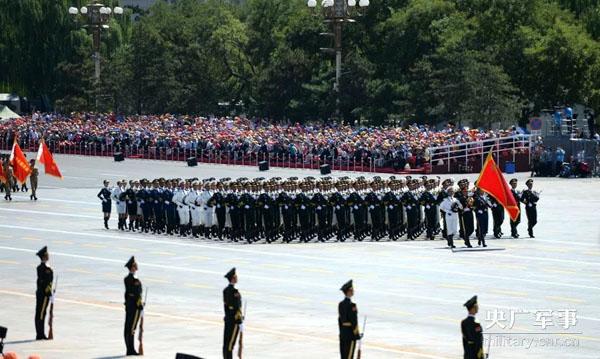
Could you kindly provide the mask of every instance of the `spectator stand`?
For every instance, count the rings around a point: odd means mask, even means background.
[[[529,170],[531,163],[531,154],[534,143],[537,137],[527,134],[520,134],[511,136],[457,144],[440,146],[429,147],[430,158],[429,163],[432,173],[438,174],[445,173],[476,173],[480,171],[487,155],[491,149],[498,166],[504,170],[505,163],[510,162],[515,163],[516,171],[525,171]]]

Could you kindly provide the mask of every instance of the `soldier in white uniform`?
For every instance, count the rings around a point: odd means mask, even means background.
[[[112,191],[111,196],[113,201],[115,202],[118,215],[118,229],[125,231],[125,225],[127,216],[126,207],[126,203],[122,196],[125,190],[124,186],[126,181],[117,181],[117,185]]]
[[[172,201],[177,205],[177,212],[179,217],[180,223],[180,229],[179,227],[180,236],[186,236],[186,231],[189,224],[190,216],[189,209],[188,205],[184,201],[184,200],[188,192],[186,188],[186,184],[182,181],[179,185],[179,189],[175,191]]]
[[[194,182],[192,185],[192,189],[189,191],[185,197],[184,202],[188,204],[190,209],[191,221],[191,232],[194,237],[198,238],[199,229],[201,224],[201,208],[198,193],[198,183]]]
[[[215,204],[213,198],[214,191],[210,188],[215,186],[215,182],[206,182],[204,185],[204,189],[200,195],[200,201],[202,205],[202,218],[201,222],[203,226],[204,230],[204,236],[208,239],[210,239],[213,228],[215,221]]]
[[[447,237],[448,247],[455,248],[453,241],[453,236],[458,233],[458,211],[463,208],[461,204],[454,196],[454,190],[451,186],[447,189],[448,195],[441,203],[440,208],[444,212],[446,222],[447,232]]]

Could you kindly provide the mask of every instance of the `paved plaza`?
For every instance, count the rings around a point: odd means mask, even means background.
[[[477,319],[483,324],[486,351],[490,337],[490,358],[600,358],[600,179],[536,178],[535,188],[542,191],[538,208],[539,220],[534,239],[527,238],[525,215],[520,227],[521,239],[488,240],[490,251],[452,252],[445,248],[445,241],[362,242],[291,244],[238,244],[116,231],[116,211],[110,220],[111,230],[104,230],[100,202],[96,197],[104,178],[115,184],[116,179],[194,177],[318,176],[315,171],[274,169],[262,174],[254,167],[203,165],[190,169],[185,163],[137,160],[115,163],[109,158],[55,156],[65,180],[40,175],[39,201],[31,202],[28,194],[14,193],[12,202],[0,201],[0,325],[8,327],[5,351],[14,351],[22,355],[37,353],[44,359],[63,358],[115,358],[124,355],[123,329],[124,313],[123,302],[125,263],[132,254],[139,260],[139,278],[149,290],[146,310],[144,346],[147,358],[173,358],[178,351],[209,358],[221,358],[223,322],[222,290],[227,284],[223,276],[231,267],[237,266],[240,292],[248,304],[244,337],[246,358],[338,358],[337,304],[343,297],[338,288],[349,279],[354,279],[360,324],[365,314],[369,316],[363,346],[363,358],[462,358],[460,322],[467,314],[462,304],[477,293],[481,309]],[[53,341],[34,341],[35,269],[39,262],[34,253],[46,244],[50,248],[50,265],[59,278]],[[528,174],[516,174],[522,190]],[[505,221],[503,233],[511,233]],[[354,176],[358,173],[333,173]]]

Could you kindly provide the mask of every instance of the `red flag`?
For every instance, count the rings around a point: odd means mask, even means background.
[[[4,164],[1,160],[0,163],[0,183],[7,183],[7,176],[4,172]]]
[[[26,181],[28,176],[31,174],[32,170],[25,156],[20,147],[15,139],[13,146],[11,155],[10,159],[10,163],[13,167],[13,174],[17,181],[22,184]]]
[[[37,157],[38,162],[44,165],[46,174],[57,177],[63,179],[62,175],[56,163],[44,140],[42,139],[40,142]]]
[[[479,188],[493,197],[504,207],[513,221],[518,217],[520,211],[509,186],[504,178],[503,174],[496,164],[490,151],[477,180],[477,187]]]

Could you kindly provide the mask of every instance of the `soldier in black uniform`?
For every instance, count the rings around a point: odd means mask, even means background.
[[[411,180],[407,180],[408,191],[404,193],[401,199],[402,203],[406,209],[407,223],[407,240],[414,240],[418,236],[419,226],[419,207],[418,200],[415,195],[416,185],[416,180],[409,179]]]
[[[224,359],[233,359],[233,349],[239,333],[243,331],[242,298],[238,290],[234,287],[238,280],[235,267],[233,268],[224,276],[229,282],[229,284],[223,291],[224,313],[225,311],[224,323],[223,356]]]
[[[270,243],[275,240],[275,217],[274,219],[272,208],[275,207],[275,202],[272,198],[270,193],[271,191],[271,182],[266,182],[262,184],[263,192],[258,196],[257,205],[260,214],[262,218],[257,219],[263,222],[264,236],[267,243]]]
[[[477,296],[474,296],[464,304],[468,311],[468,317],[461,322],[462,341],[464,350],[464,359],[484,359],[483,342],[483,333],[481,324],[475,321],[475,315],[477,314],[478,310]]]
[[[318,182],[317,185],[318,190],[311,199],[311,201],[314,205],[318,223],[317,234],[318,240],[323,243],[327,238],[329,230],[328,223],[328,209],[329,205],[328,200],[325,196],[323,192],[326,185],[326,182]]]
[[[517,228],[521,220],[521,195],[517,190],[518,181],[516,178],[512,178],[509,182],[511,186],[511,191],[515,201],[519,209],[519,213],[515,221],[511,220],[510,219],[511,232],[511,236],[514,238],[519,238],[519,236]]]
[[[437,223],[436,218],[438,216],[437,209],[437,199],[431,192],[435,183],[435,179],[431,179],[425,183],[425,191],[421,194],[420,198],[420,202],[424,209],[426,232],[426,238],[432,240],[436,239],[434,237]]]
[[[142,293],[142,283],[135,275],[138,269],[138,266],[133,255],[125,265],[125,267],[129,269],[129,274],[124,278],[125,292],[124,296],[125,300],[124,304],[126,313],[124,329],[124,337],[127,350],[126,355],[138,355],[134,346],[134,338],[136,329],[143,310]]]
[[[357,305],[350,300],[354,294],[353,284],[352,279],[342,286],[340,290],[344,293],[345,297],[338,305],[338,321],[340,345],[340,355],[341,359],[350,359],[354,358],[354,353],[356,345],[356,341],[361,339],[362,337],[359,331]]]
[[[129,188],[125,191],[124,195],[126,203],[127,209],[127,213],[129,218],[128,230],[135,232],[134,221],[137,216],[137,207],[136,192],[134,189],[134,182],[130,180],[129,183]]]
[[[469,248],[471,248],[470,239],[471,234],[474,232],[474,220],[472,210],[473,200],[468,191],[468,187],[469,183],[467,179],[463,179],[458,182],[459,187],[459,191],[455,192],[455,197],[460,203],[463,209],[459,212],[459,216],[460,236],[464,239],[465,245]]]
[[[371,191],[366,196],[366,201],[371,219],[371,238],[376,241],[378,241],[385,236],[385,208],[383,204],[383,197],[381,193],[381,189],[383,183],[380,177],[375,177],[371,185]]]
[[[522,192],[521,198],[523,203],[525,204],[526,214],[528,221],[528,233],[530,237],[534,239],[533,228],[537,223],[537,203],[539,199],[539,193],[538,193],[532,189],[533,185],[533,179],[528,179],[526,182],[527,189]]]
[[[298,193],[295,199],[295,205],[300,225],[300,242],[309,242],[311,229],[310,224],[310,207],[311,203],[310,199],[306,194],[310,185],[308,182],[302,182],[300,187],[302,192]]]
[[[97,196],[102,202],[102,210],[104,217],[104,225],[106,229],[109,229],[108,224],[108,220],[110,219],[111,209],[111,202],[112,204],[111,195],[111,190],[108,188],[109,184],[109,180],[104,180],[103,183],[104,187],[100,191]]]
[[[399,188],[398,182],[392,175],[388,182],[388,190],[383,197],[383,203],[386,208],[387,213],[388,217],[388,235],[390,239],[396,241],[401,233],[400,223],[400,219],[402,208],[401,204],[398,198],[395,193]]]
[[[501,228],[504,221],[505,216],[504,212],[504,208],[494,197],[490,196],[489,201],[490,199],[493,221],[493,234],[495,238],[501,238],[503,234]]]
[[[219,180],[216,186],[217,188],[213,195],[212,200],[215,204],[215,212],[217,221],[216,232],[218,239],[222,241],[224,236],[226,235],[225,231],[227,208],[226,193],[225,189],[227,181],[231,178],[223,178]]]
[[[53,273],[51,268],[46,264],[49,259],[49,255],[46,246],[36,253],[41,261],[37,268],[36,299],[35,320],[36,336],[36,340],[44,340],[48,339],[45,334],[44,331],[46,312],[52,298],[53,292],[52,293]]]

